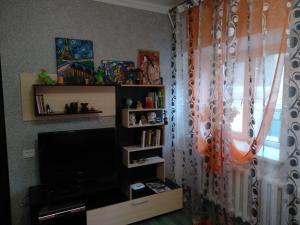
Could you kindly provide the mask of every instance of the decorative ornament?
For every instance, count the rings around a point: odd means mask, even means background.
[[[130,98],[126,98],[126,101],[125,101],[127,108],[130,108],[133,103],[133,100]]]
[[[40,73],[38,75],[38,81],[44,84],[48,85],[52,85],[56,84],[56,81],[51,78],[48,73],[45,69],[41,69]]]

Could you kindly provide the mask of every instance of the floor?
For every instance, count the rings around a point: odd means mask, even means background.
[[[170,213],[160,216],[147,220],[132,224],[130,225],[191,225],[192,223],[192,219],[190,210],[186,208]]]

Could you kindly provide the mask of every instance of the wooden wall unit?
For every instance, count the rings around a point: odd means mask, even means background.
[[[45,97],[45,101],[50,105],[51,109],[57,112],[61,111],[64,107],[66,103],[74,102],[88,102],[97,110],[102,110],[101,116],[115,116],[116,120],[116,146],[120,153],[118,156],[120,176],[120,188],[124,192],[120,194],[125,198],[121,201],[119,201],[102,206],[89,206],[87,212],[87,225],[97,225],[101,224],[110,225],[123,225],[132,223],[173,211],[182,208],[182,188],[167,179],[165,175],[165,159],[162,158],[163,154],[165,133],[163,116],[164,112],[164,102],[159,107],[136,109],[133,105],[131,109],[125,109],[126,98],[131,98],[135,101],[145,102],[145,96],[150,92],[160,91],[158,93],[165,95],[164,86],[160,85],[152,85],[148,86],[140,85],[108,86],[102,86],[84,85],[80,86],[74,85],[58,85],[54,86],[44,85],[36,85],[36,74],[29,74],[25,73],[20,75],[21,85],[23,121],[53,118],[60,118],[80,116],[91,116],[89,115],[74,115],[74,114],[59,116],[40,115],[35,111],[34,96],[41,94]],[[150,112],[156,112],[159,118],[154,122],[150,120],[143,124],[138,123],[132,124],[129,123],[129,117],[130,113],[136,113],[140,117]],[[147,129],[150,138],[153,133],[153,142],[148,141],[146,146],[140,146],[140,135]],[[131,185],[137,182],[141,182],[145,184],[145,189],[135,190]],[[151,184],[163,185],[162,189],[155,189]],[[155,134],[160,134],[159,139]]]

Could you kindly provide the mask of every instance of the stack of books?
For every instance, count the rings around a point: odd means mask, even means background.
[[[38,114],[42,114],[47,113],[47,109],[46,111],[44,96],[42,95],[36,95],[36,103]]]
[[[156,129],[154,130],[143,130],[141,134],[141,141],[140,145],[142,148],[152,146],[157,146],[161,145],[161,131],[160,129]]]

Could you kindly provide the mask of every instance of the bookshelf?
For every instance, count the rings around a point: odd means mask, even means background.
[[[121,153],[124,174],[122,175],[124,187],[123,186],[123,191],[129,199],[133,199],[155,193],[147,188],[143,191],[132,190],[131,185],[137,182],[145,184],[151,180],[155,180],[164,184],[166,182],[165,169],[165,160],[163,159],[163,155],[165,132],[165,87],[164,85],[122,85],[116,90],[117,98],[117,113],[116,124],[118,127]],[[131,98],[133,103],[129,108],[126,104],[126,99]],[[137,104],[137,102],[142,103],[142,106]],[[149,97],[151,101],[149,102]]]

